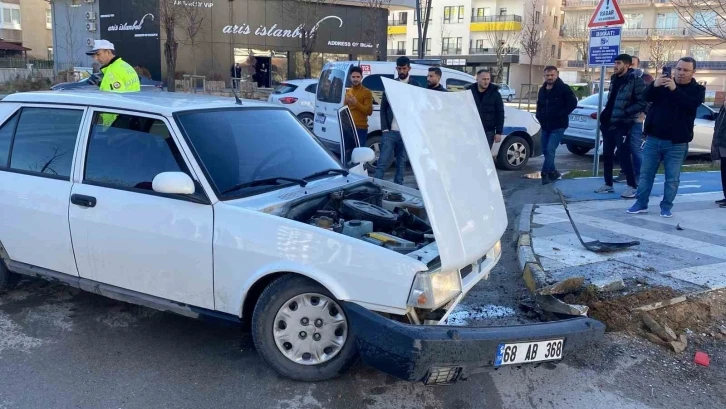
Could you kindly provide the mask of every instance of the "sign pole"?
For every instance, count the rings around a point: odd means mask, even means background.
[[[606,67],[601,65],[600,70],[599,89],[598,108],[596,118],[596,131],[594,151],[593,168],[593,176],[597,178],[599,171],[599,147],[601,138],[600,123],[600,117],[602,109],[604,92],[603,91],[604,85],[605,71]]]

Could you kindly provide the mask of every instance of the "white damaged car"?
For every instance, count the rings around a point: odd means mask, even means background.
[[[506,327],[459,327],[442,325],[450,312],[479,281],[486,278],[501,256],[500,239],[508,223],[497,174],[475,109],[469,93],[439,93],[383,80],[398,119],[420,191],[367,177],[361,164],[373,158],[371,149],[358,147],[349,112],[340,109],[341,150],[334,156],[286,108],[266,103],[175,93],[34,92],[10,94],[0,104],[0,288],[9,289],[15,274],[46,278],[112,298],[196,318],[215,317],[250,325],[257,350],[273,369],[292,379],[311,381],[328,379],[342,372],[360,356],[365,363],[402,379],[432,384],[453,382],[483,368],[555,360],[603,335],[604,325],[586,317],[540,324]],[[458,121],[443,123],[435,118],[456,117]]]

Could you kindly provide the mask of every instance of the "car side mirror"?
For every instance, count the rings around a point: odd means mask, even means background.
[[[154,177],[152,183],[152,187],[154,191],[158,193],[190,195],[195,193],[195,186],[193,181],[190,176],[182,172],[163,172]]]
[[[371,148],[365,147],[357,147],[352,151],[351,158],[351,162],[355,164],[359,164],[361,163],[373,161],[375,158],[375,152]]]

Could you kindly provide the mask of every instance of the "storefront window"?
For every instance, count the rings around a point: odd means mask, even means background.
[[[234,57],[235,63],[239,62],[243,67],[241,76],[242,81],[255,82],[259,88],[273,88],[282,82],[288,80],[288,53],[263,50],[235,48],[234,53]]]

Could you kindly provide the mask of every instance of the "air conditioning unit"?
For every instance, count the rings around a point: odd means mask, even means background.
[[[96,24],[94,23],[86,23],[86,27],[87,31],[91,32],[95,32],[96,30]]]
[[[87,38],[85,42],[86,42],[86,46],[91,47],[93,47],[95,43],[93,38]]]
[[[85,13],[86,19],[91,21],[96,20],[97,17],[95,12],[87,12]]]

